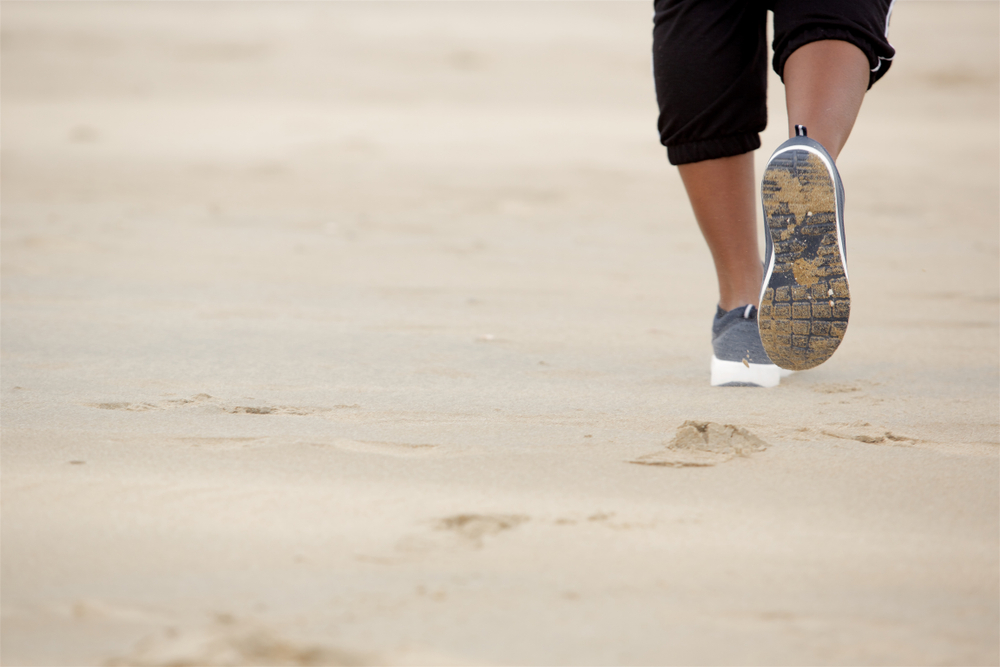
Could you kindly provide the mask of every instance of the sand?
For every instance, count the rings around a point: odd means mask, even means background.
[[[839,164],[846,186],[853,319],[833,359],[770,390],[709,388],[709,326],[716,298],[714,273],[675,172],[658,143],[649,57],[651,7],[645,2],[499,3],[3,3],[2,13],[2,663],[8,665],[517,664],[998,664],[1000,614],[1000,406],[998,368],[998,4],[985,2],[900,2],[890,32],[899,54],[888,76],[871,91]],[[757,167],[784,138],[782,88],[772,75],[771,121]]]

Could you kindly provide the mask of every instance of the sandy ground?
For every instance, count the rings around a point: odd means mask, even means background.
[[[715,278],[677,177],[657,141],[649,56],[649,3],[6,3],[2,7],[2,660],[5,665],[481,664],[998,664],[1000,548],[998,462],[998,4],[983,2],[900,2],[891,27],[898,60],[869,96],[840,165],[847,188],[853,310],[849,335],[833,360],[772,390],[714,389],[707,385]],[[667,447],[687,419],[737,425],[767,445],[707,453]],[[772,120],[759,161],[783,139],[782,86],[772,79]]]

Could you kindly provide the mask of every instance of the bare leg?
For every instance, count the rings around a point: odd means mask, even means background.
[[[726,310],[758,302],[763,273],[758,247],[753,152],[736,156],[680,165],[679,170],[697,221],[712,254],[718,278],[720,295],[719,305]]]
[[[846,41],[825,40],[807,44],[793,52],[786,62],[783,75],[785,85],[790,137],[794,135],[794,125],[799,124],[807,127],[809,137],[819,142],[836,161],[851,132],[869,83],[869,62],[867,56],[856,46]]]

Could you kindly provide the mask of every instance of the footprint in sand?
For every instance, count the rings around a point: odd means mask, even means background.
[[[251,437],[177,437],[167,439],[168,442],[183,446],[219,451],[230,451],[241,450],[266,445],[267,440],[263,438]]]
[[[853,384],[835,383],[828,383],[824,384],[821,384],[811,387],[813,392],[826,394],[851,393],[861,391],[861,387]]]
[[[879,434],[865,434],[849,435],[823,430],[822,433],[827,436],[840,439],[851,440],[868,444],[877,444],[895,446],[911,446],[919,441],[915,438],[897,435],[889,431]]]
[[[336,438],[324,443],[309,443],[314,446],[321,447],[330,447],[351,452],[408,458],[415,458],[440,455],[446,453],[439,445],[423,443],[408,443],[377,441],[366,441],[341,438]]]
[[[88,404],[91,407],[107,410],[138,411],[148,411],[158,409],[155,405],[148,403],[109,402],[104,403]]]
[[[764,451],[768,444],[742,427],[730,425],[722,425],[712,422],[686,421],[678,429],[673,439],[664,450],[650,453],[628,462],[639,465],[676,467],[699,467],[712,466],[739,457],[748,457],[755,452]]]
[[[435,526],[439,530],[449,531],[478,547],[482,546],[484,537],[496,535],[502,532],[515,528],[519,525],[528,521],[530,517],[523,515],[511,515],[461,514],[440,519]]]
[[[314,407],[284,406],[236,406],[226,410],[231,414],[274,415],[284,415],[305,416],[325,413],[340,408],[355,408],[360,406],[354,405],[337,405],[332,408]]]
[[[604,512],[598,512],[583,518],[558,517],[551,523],[556,526],[573,526],[578,525],[585,526],[589,524],[597,525],[614,530],[623,530],[644,529],[653,528],[655,524],[650,522],[636,522],[615,520],[616,514],[613,512],[608,513]]]
[[[135,412],[141,412],[159,410],[170,410],[194,407],[209,407],[232,414],[263,415],[286,415],[299,416],[320,415],[337,410],[359,408],[359,404],[340,404],[329,407],[301,406],[238,406],[227,405],[221,400],[204,393],[189,398],[173,399],[156,402],[114,402],[92,403],[86,405],[99,409]]]
[[[433,522],[434,534],[413,534],[402,537],[395,545],[396,552],[403,557],[424,555],[430,552],[442,549],[454,548],[456,544],[468,548],[481,549],[484,545],[484,538],[491,537],[512,529],[530,520],[527,515],[505,514],[476,514],[468,513],[444,517]],[[368,555],[358,555],[359,560],[376,563],[396,563],[395,559]],[[453,540],[442,540],[441,533],[447,533]]]
[[[219,614],[214,622],[202,627],[180,629],[176,627],[168,627],[139,641],[127,655],[113,658],[104,663],[113,667],[161,667],[171,665],[197,665],[207,667],[230,665],[329,665],[333,666],[378,664],[370,658],[338,649],[314,645],[299,645],[276,635],[267,628],[242,622],[227,614]]]
[[[87,405],[95,408],[109,410],[136,411],[166,410],[186,407],[208,403],[216,401],[212,396],[205,394],[198,394],[190,398],[165,400],[156,403],[142,402],[115,402],[93,403]]]

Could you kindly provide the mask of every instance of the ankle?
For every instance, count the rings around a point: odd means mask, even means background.
[[[762,267],[758,266],[755,271],[751,271],[739,281],[738,285],[720,283],[720,291],[719,306],[727,312],[733,309],[748,305],[757,305],[760,297],[760,289],[763,278],[763,272]]]

